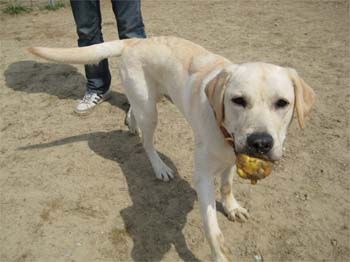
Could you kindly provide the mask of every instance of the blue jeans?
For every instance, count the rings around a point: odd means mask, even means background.
[[[77,27],[78,41],[78,46],[81,47],[101,43],[103,42],[102,28],[101,25],[102,21],[99,0],[70,0],[74,18]],[[111,0],[113,11],[115,15],[118,27],[119,39],[136,38],[145,38],[146,36],[142,18],[140,0]],[[95,92],[99,94],[106,92],[109,89],[111,81],[111,76],[108,64],[108,60],[104,59],[98,65],[85,65],[85,73],[87,80],[86,90],[89,92]]]

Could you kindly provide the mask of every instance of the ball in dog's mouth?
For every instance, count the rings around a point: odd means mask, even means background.
[[[251,184],[256,185],[257,181],[266,177],[271,173],[273,166],[273,162],[271,161],[253,157],[245,154],[237,154],[236,157],[237,174],[242,178],[251,180]]]

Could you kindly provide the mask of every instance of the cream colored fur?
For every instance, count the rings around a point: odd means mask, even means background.
[[[153,145],[153,136],[157,121],[156,103],[162,95],[169,97],[182,113],[194,131],[195,143],[194,158],[195,164],[194,179],[205,231],[215,261],[227,261],[223,236],[217,222],[214,180],[215,176],[221,176],[222,184],[221,188],[223,207],[230,220],[246,221],[248,213],[235,199],[232,192],[232,177],[235,172],[235,153],[225,140],[218,125],[224,125],[228,131],[235,135],[235,147],[238,152],[244,151],[248,134],[255,132],[267,132],[274,138],[274,145],[267,157],[276,161],[282,157],[282,147],[295,106],[300,126],[304,127],[304,119],[314,101],[314,92],[298,75],[295,70],[264,63],[233,64],[225,58],[210,52],[202,47],[184,39],[172,37],[156,37],[147,39],[135,39],[109,42],[84,48],[56,49],[37,47],[29,50],[40,57],[53,61],[68,63],[95,63],[107,57],[121,56],[121,76],[124,88],[131,105],[127,120],[130,130],[134,132],[141,131],[144,147],[154,169],[156,177],[164,181],[170,181],[175,174],[160,158]],[[244,108],[232,102],[234,97],[245,97],[248,105]],[[275,104],[281,97],[290,103],[284,109],[276,109]]]

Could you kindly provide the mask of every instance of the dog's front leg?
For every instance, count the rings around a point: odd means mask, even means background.
[[[236,172],[236,167],[235,165],[231,167],[229,167],[222,173],[221,178],[221,191],[222,203],[224,210],[227,215],[228,219],[233,221],[246,222],[249,217],[248,212],[245,208],[241,207],[240,205],[235,198],[232,191],[233,177]]]
[[[224,246],[224,239],[218,224],[216,210],[215,191],[214,180],[216,173],[221,172],[219,165],[214,163],[214,161],[206,156],[204,152],[204,155],[197,151],[195,155],[195,172],[194,176],[196,189],[200,206],[201,215],[204,226],[206,237],[210,245],[212,254],[214,261],[228,261],[228,260],[225,254],[227,249]]]

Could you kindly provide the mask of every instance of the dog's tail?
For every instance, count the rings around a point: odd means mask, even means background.
[[[89,46],[85,47],[69,48],[57,48],[35,47],[29,48],[28,51],[39,57],[52,61],[57,62],[75,64],[95,64],[103,59],[108,57],[119,56],[121,55],[126,45],[126,41],[134,39],[129,39],[127,40],[117,40]]]

